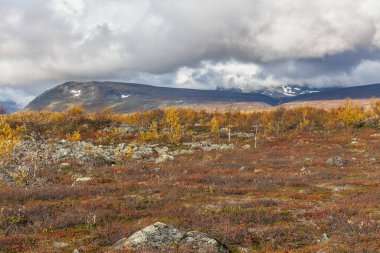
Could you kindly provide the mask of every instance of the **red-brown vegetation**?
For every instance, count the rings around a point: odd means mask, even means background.
[[[75,131],[80,131],[82,141],[103,136],[103,143],[141,141],[139,134],[101,132],[112,123],[126,123],[149,131],[152,122],[157,122],[158,142],[164,142],[168,145],[178,145],[187,138],[202,139],[224,142],[228,140],[226,132],[216,132],[216,123],[221,128],[231,127],[233,133],[240,132],[251,133],[256,131],[252,126],[260,122],[258,148],[254,148],[255,139],[231,135],[231,141],[237,145],[234,150],[204,152],[200,151],[160,164],[128,158],[120,165],[88,168],[77,167],[43,170],[49,180],[45,184],[28,188],[11,186],[0,181],[0,252],[56,252],[52,242],[65,242],[69,244],[62,252],[72,252],[75,247],[85,252],[107,252],[116,241],[156,221],[166,222],[184,230],[200,230],[221,241],[233,252],[318,252],[378,252],[380,248],[380,140],[378,136],[379,120],[376,108],[371,112],[365,112],[357,107],[348,104],[344,107],[329,111],[314,108],[282,109],[273,112],[247,113],[233,112],[213,113],[180,109],[174,111],[179,118],[171,116],[174,121],[165,121],[166,111],[161,110],[127,115],[118,115],[103,111],[92,115],[77,108],[62,113],[38,112],[22,112],[5,117],[10,126],[24,125],[25,136],[35,131],[45,138],[58,140]],[[169,136],[177,130],[168,131],[172,122],[182,125],[180,131],[192,131],[192,135]],[[342,167],[326,164],[328,158],[338,156],[346,161]],[[72,184],[76,175],[89,176],[94,180],[78,184]],[[245,144],[250,144],[252,148],[242,149]]]

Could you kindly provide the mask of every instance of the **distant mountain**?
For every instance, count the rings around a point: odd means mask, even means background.
[[[259,103],[266,106],[272,106],[289,102],[305,101],[336,100],[344,99],[348,97],[355,99],[366,99],[374,97],[380,98],[380,84],[376,84],[343,88],[323,88],[319,89],[290,85],[259,90],[254,93],[245,93],[238,90],[204,90],[162,87],[152,86],[132,83],[110,82],[67,82],[44,92],[27,105],[25,109],[40,110],[62,111],[68,106],[76,104],[90,111],[95,111],[101,108],[109,107],[116,112],[129,112],[159,108],[173,105],[178,106],[198,106],[202,108],[207,108],[212,105],[219,105],[239,102],[250,103],[246,105],[252,109],[256,108],[257,104],[252,107],[252,103]],[[16,104],[4,104],[10,112],[17,110]]]
[[[7,113],[12,113],[18,111],[20,109],[18,105],[14,102],[10,101],[0,101],[0,106],[4,107]]]
[[[203,104],[233,102],[257,102],[271,105],[275,105],[279,102],[275,99],[265,95],[256,93],[244,93],[232,91],[214,90],[201,90],[176,88],[160,87],[131,83],[109,82],[72,82],[65,83],[47,91],[37,97],[25,107],[27,109],[60,111],[64,110],[66,106],[76,104],[81,106],[88,110],[92,111],[106,107],[112,108],[116,112],[128,112],[151,109],[173,105]]]
[[[277,99],[289,97],[294,97],[302,95],[309,94],[318,93],[324,91],[330,91],[338,88],[334,87],[324,88],[314,88],[306,86],[292,85],[281,85],[281,86],[262,88],[264,89],[255,90],[256,93],[260,93]]]
[[[282,102],[299,101],[307,101],[330,100],[338,100],[347,98],[358,99],[366,99],[375,97],[380,99],[380,82],[379,84],[375,84],[359,86],[350,87],[342,88],[337,88],[330,90],[321,91],[317,93],[305,94],[294,97],[289,98],[282,100]]]

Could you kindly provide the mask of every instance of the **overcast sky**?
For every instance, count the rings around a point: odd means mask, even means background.
[[[69,80],[116,80],[168,86],[201,88],[230,87],[240,88],[248,91],[258,87],[290,84],[326,86],[366,84],[380,82],[380,0],[183,0],[6,0],[0,0],[0,101],[10,99],[23,104],[45,89]]]

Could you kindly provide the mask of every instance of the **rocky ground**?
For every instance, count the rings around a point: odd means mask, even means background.
[[[0,184],[0,252],[195,252],[380,252],[380,135],[375,130],[358,129],[353,131],[319,132],[273,136],[260,140],[256,150],[252,136],[241,133],[234,134],[230,145],[226,139],[197,141],[177,146],[150,144],[117,144],[103,145],[89,141],[76,142],[63,141],[53,142],[39,139],[22,141],[16,148],[13,163],[3,163]]]
[[[234,144],[215,144],[210,141],[206,141],[183,143],[179,146],[168,147],[163,145],[148,143],[123,143],[112,145],[99,145],[95,144],[91,141],[70,141],[64,140],[58,141],[47,141],[34,138],[27,140],[23,140],[16,145],[11,160],[7,162],[0,162],[2,169],[0,173],[0,177],[6,182],[10,184],[15,183],[15,179],[13,175],[18,175],[34,173],[34,170],[39,170],[53,166],[60,168],[67,167],[76,164],[90,169],[95,166],[104,166],[109,165],[111,166],[123,164],[127,158],[142,160],[159,164],[168,161],[174,160],[176,156],[187,154],[192,154],[198,150],[206,152],[217,150],[229,150],[235,148]],[[43,178],[34,178],[34,184],[44,183],[46,180]]]

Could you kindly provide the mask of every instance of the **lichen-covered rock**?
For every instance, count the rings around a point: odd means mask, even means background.
[[[60,249],[65,248],[71,245],[67,244],[69,243],[61,242],[53,242],[53,247],[57,249]]]
[[[158,163],[162,163],[170,160],[174,160],[174,157],[170,155],[166,154],[161,155],[160,157],[156,158],[155,162]]]
[[[160,249],[170,247],[179,243],[183,237],[183,233],[182,233],[172,226],[160,222],[156,222],[156,223],[138,231],[128,238],[129,239],[124,238],[118,241],[114,246],[115,249],[120,250],[131,248],[134,249]]]
[[[328,165],[335,166],[340,166],[340,167],[344,165],[345,163],[345,161],[340,157],[333,157],[329,158],[326,162]]]
[[[138,231],[128,238],[124,238],[118,241],[113,247],[116,250],[134,250],[138,252],[189,252],[212,253],[223,253],[228,251],[223,245],[216,240],[203,233],[195,231],[185,232],[181,232],[174,227],[160,222],[156,223]]]
[[[55,164],[60,164],[61,168],[71,166],[67,161],[74,161],[78,164],[90,167],[96,166],[111,165],[121,162],[128,156],[137,159],[146,159],[160,163],[173,160],[175,156],[185,154],[192,154],[196,148],[204,151],[221,150],[227,150],[235,148],[233,144],[214,144],[208,141],[185,143],[190,148],[177,150],[175,148],[172,150],[165,146],[159,148],[157,144],[144,143],[140,144],[135,143],[129,145],[122,143],[115,145],[97,145],[89,141],[69,141],[65,140],[57,141],[51,141],[31,138],[30,140],[24,140],[18,143],[13,150],[12,165],[14,168],[19,167],[33,167],[43,168]]]
[[[242,145],[242,149],[246,150],[251,149],[251,145],[247,144],[243,146]]]
[[[183,149],[179,150],[175,150],[172,152],[170,153],[173,155],[180,155],[193,154],[194,152],[194,150],[190,149]]]
[[[138,159],[141,158],[149,158],[153,153],[153,148],[150,146],[146,144],[144,144],[140,146],[135,146],[133,149],[133,153],[132,158]]]
[[[197,142],[185,143],[185,145],[187,145],[191,147],[191,149],[200,149],[207,152],[209,151],[218,150],[228,150],[233,149],[235,148],[234,144],[214,144],[209,141],[200,141],[202,142]]]
[[[219,146],[218,149],[221,150],[227,150],[234,149],[235,145],[234,147],[234,144],[223,144]]]
[[[176,155],[191,154],[197,150],[207,151],[220,150],[229,150],[234,148],[234,144],[215,144],[208,141],[185,143],[177,149],[174,145],[172,148],[151,143],[125,143],[105,145],[98,145],[90,141],[71,141],[65,140],[57,141],[44,139],[32,134],[29,139],[21,141],[14,147],[11,162],[0,161],[0,179],[8,184],[14,184],[15,182],[12,175],[17,174],[26,175],[33,175],[33,183],[30,179],[28,182],[35,185],[37,181],[44,182],[35,177],[36,171],[40,170],[53,168],[62,169],[68,168],[71,166],[81,166],[86,169],[90,169],[97,166],[109,166],[117,164],[121,164],[129,157],[136,159],[142,159],[153,162],[162,163],[174,160]],[[185,148],[182,146],[189,146]]]
[[[197,252],[201,253],[222,252],[228,252],[228,251],[221,243],[214,239],[209,237],[207,234],[196,231],[192,231],[185,233],[178,248],[180,252]]]

